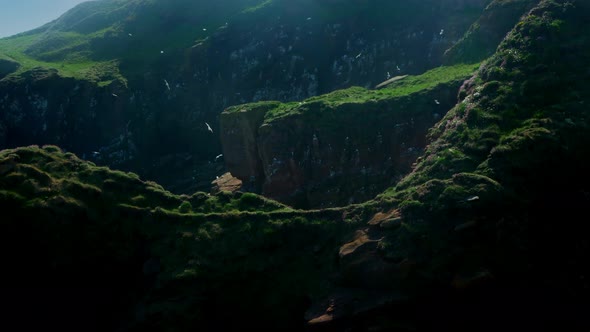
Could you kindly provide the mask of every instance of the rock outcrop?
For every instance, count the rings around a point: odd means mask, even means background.
[[[221,116],[222,145],[228,170],[243,181],[245,190],[250,190],[295,206],[309,208],[340,206],[367,200],[396,183],[401,177],[409,172],[413,163],[425,147],[427,131],[457,102],[457,92],[463,82],[477,66],[459,66],[463,70],[458,74],[452,73],[456,68],[440,68],[421,76],[402,79],[382,90],[367,90],[359,88],[337,91],[330,94],[290,104],[271,102],[241,105],[229,108]]]

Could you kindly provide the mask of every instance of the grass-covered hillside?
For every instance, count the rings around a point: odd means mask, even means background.
[[[0,152],[0,261],[3,267],[4,299],[11,305],[2,312],[24,329],[143,331],[293,330],[339,331],[587,331],[590,327],[590,252],[589,227],[584,217],[590,201],[590,156],[589,82],[590,45],[588,36],[590,5],[586,0],[541,0],[508,34],[495,53],[462,85],[458,103],[429,131],[429,144],[409,175],[371,201],[338,209],[299,211],[253,194],[234,193],[175,195],[132,174],[96,166],[54,146],[24,147]]]
[[[151,0],[102,0],[81,3],[57,19],[39,28],[0,40],[0,58],[11,59],[21,64],[16,74],[38,67],[57,69],[62,76],[79,78],[105,84],[114,79],[127,79],[121,73],[121,64],[125,66],[127,76],[132,72],[144,69],[169,53],[179,56],[183,50],[208,37],[234,17],[247,10],[253,10],[265,1],[259,0],[238,1],[234,0],[208,1],[197,1],[177,0],[170,2]]]
[[[112,330],[118,328],[141,330],[186,330],[195,325],[208,329],[215,326],[236,327],[244,324],[251,325],[267,312],[273,315],[260,322],[261,327],[300,325],[307,297],[323,295],[327,290],[323,281],[333,270],[333,248],[343,237],[350,225],[341,221],[342,211],[295,211],[285,206],[253,194],[224,192],[214,195],[199,193],[189,196],[175,196],[154,183],[141,181],[135,174],[109,170],[80,159],[53,146],[31,147],[0,151],[0,208],[6,212],[0,221],[2,258],[7,269],[0,279],[5,284],[24,291],[13,301],[26,301],[32,306],[41,305],[49,295],[59,297],[47,312],[39,314],[39,321],[24,324],[45,324],[71,330],[81,323],[90,325],[91,330]],[[79,298],[80,289],[87,289],[87,297]],[[29,292],[26,288],[37,288],[39,292]],[[13,312],[23,315],[16,306]]]
[[[172,1],[150,0],[100,0],[81,3],[55,20],[36,29],[0,40],[0,59],[12,60],[21,64],[15,75],[37,67],[57,69],[62,76],[84,79],[104,84],[116,79],[123,80],[141,73],[151,66],[157,65],[162,58],[172,61],[178,57],[182,58],[188,49],[203,42],[225,28],[231,23],[251,28],[251,21],[265,20],[270,16],[284,16],[287,21],[296,21],[299,15],[313,15],[313,19],[323,23],[336,23],[352,19],[362,22],[369,19],[381,25],[386,21],[401,27],[420,17],[432,5],[428,0],[408,7],[400,1],[371,1],[367,2],[347,1],[336,3],[305,0],[290,1],[276,0],[229,0],[207,1],[178,0]],[[448,33],[461,34],[452,30],[471,23],[469,19],[478,15],[480,5],[486,0],[479,0],[465,6],[462,11],[454,11],[448,19],[453,25]],[[434,5],[437,10],[445,10],[446,5]]]
[[[312,116],[323,109],[337,109],[341,106],[348,104],[362,104],[370,102],[377,103],[398,98],[405,97],[418,92],[427,94],[428,91],[440,85],[448,84],[458,80],[464,79],[474,72],[478,68],[479,64],[460,64],[452,66],[442,66],[431,70],[419,75],[413,75],[404,77],[389,84],[385,88],[377,89],[368,89],[360,87],[353,87],[306,99],[298,102],[282,103],[268,110],[264,117],[264,122],[269,123],[280,118],[295,115],[305,115]],[[258,108],[258,104],[252,104],[232,106],[225,111],[227,113],[246,111],[251,107]],[[274,104],[274,102],[261,102],[261,104],[268,103]]]
[[[471,297],[470,320],[453,324],[468,330],[482,328],[481,322],[494,318],[489,328],[499,328],[512,317],[512,309],[522,311],[513,329],[562,329],[581,330],[590,324],[583,311],[588,310],[588,242],[586,235],[589,229],[582,216],[590,198],[587,191],[590,181],[587,171],[590,159],[584,151],[590,142],[588,110],[590,87],[586,82],[589,77],[590,49],[587,36],[589,5],[586,1],[563,1],[543,0],[506,37],[496,52],[462,88],[461,101],[430,132],[431,142],[412,173],[395,186],[376,198],[385,206],[384,212],[395,210],[399,215],[398,226],[379,242],[383,255],[396,261],[411,262],[415,275],[408,283],[424,278],[454,288],[476,287],[480,302]],[[512,302],[505,310],[494,306]],[[546,295],[540,300],[539,291]]]

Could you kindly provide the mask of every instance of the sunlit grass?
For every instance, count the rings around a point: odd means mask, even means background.
[[[377,102],[394,98],[399,98],[434,88],[439,85],[467,78],[479,68],[479,64],[459,64],[452,66],[445,66],[436,68],[426,72],[422,75],[408,76],[403,79],[392,83],[384,88],[376,90],[371,90],[360,87],[351,87],[347,89],[339,90],[323,95],[310,98],[300,102],[279,103],[275,102],[257,103],[249,105],[241,105],[230,109],[226,112],[234,112],[256,108],[263,104],[269,109],[265,116],[265,122],[270,122],[283,117],[317,111],[318,109],[329,108],[336,108],[342,105],[349,104],[361,104],[369,102]]]
[[[7,38],[0,39],[0,58],[19,63],[20,67],[4,79],[13,79],[34,68],[55,69],[59,76],[87,80],[105,86],[116,80],[126,82],[127,77],[143,73],[146,67],[151,65],[162,57],[180,53],[201,41],[207,40],[209,36],[237,15],[247,14],[248,7],[254,9],[264,7],[270,1],[256,0],[241,1],[235,0],[222,6],[215,2],[193,2],[189,1],[172,3],[151,1],[106,1],[99,3],[81,5],[66,13],[59,19],[40,28]],[[168,17],[177,17],[177,21],[171,22]]]

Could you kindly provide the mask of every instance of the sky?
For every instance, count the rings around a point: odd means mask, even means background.
[[[87,0],[0,0],[0,38],[5,37],[36,28],[57,18],[68,10],[72,8],[77,4]]]

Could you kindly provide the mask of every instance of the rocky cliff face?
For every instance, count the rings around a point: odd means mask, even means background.
[[[207,189],[211,180],[223,172],[223,162],[214,158],[221,153],[218,116],[221,111],[231,105],[262,100],[294,101],[354,85],[371,87],[395,75],[420,73],[441,63],[443,52],[459,39],[489,1],[479,0],[454,2],[424,1],[408,4],[402,1],[334,2],[302,1],[272,1],[240,13],[237,1],[227,1],[225,14],[207,21],[202,15],[204,9],[188,2],[130,2],[126,5],[111,1],[108,8],[86,5],[66,15],[60,20],[24,36],[10,37],[7,41],[25,38],[38,41],[22,52],[44,66],[54,66],[57,72],[39,69],[18,72],[0,82],[0,148],[31,144],[56,144],[98,163],[135,171],[178,192],[191,192],[197,189]],[[100,65],[85,70],[83,79],[63,78],[73,55],[80,50],[93,61],[102,61]],[[86,34],[90,40],[82,45],[67,45],[67,33]],[[99,38],[95,36],[102,24],[116,26]],[[170,24],[175,19],[184,24],[178,27]],[[78,24],[75,17],[88,17]],[[206,122],[214,132],[208,131]]]
[[[446,77],[440,82],[433,83],[428,87],[420,87],[414,92],[403,94],[410,81],[426,81],[432,76],[441,76],[452,69],[440,68],[417,78],[407,77],[382,90],[367,90],[360,88],[352,88],[291,104],[282,104],[274,102],[241,105],[230,108],[221,114],[221,128],[224,157],[229,171],[244,182],[244,190],[251,190],[295,206],[308,208],[339,206],[367,200],[396,183],[401,177],[409,172],[412,164],[422,152],[426,142],[426,132],[456,103],[458,88],[476,66],[462,66],[460,73]]]
[[[483,331],[514,330],[588,331],[590,306],[589,225],[583,217],[590,202],[590,157],[586,151],[590,143],[589,84],[590,43],[588,37],[590,2],[582,0],[541,0],[510,32],[495,52],[460,89],[459,102],[429,131],[426,148],[409,175],[371,201],[346,207],[305,211],[292,208],[250,193],[174,195],[153,182],[141,180],[137,175],[96,166],[54,146],[28,147],[0,151],[0,260],[4,269],[0,277],[4,299],[12,305],[3,308],[3,317],[28,330],[52,329],[79,331],[81,327],[103,331],[285,330],[300,331]],[[357,88],[306,101],[325,110],[353,108],[357,104],[389,103],[402,86],[419,87],[410,75],[387,90],[368,91]],[[309,106],[277,103],[258,104],[252,123],[264,113],[263,125],[284,119],[323,114],[303,111]],[[251,129],[246,125],[235,127],[245,133]]]

